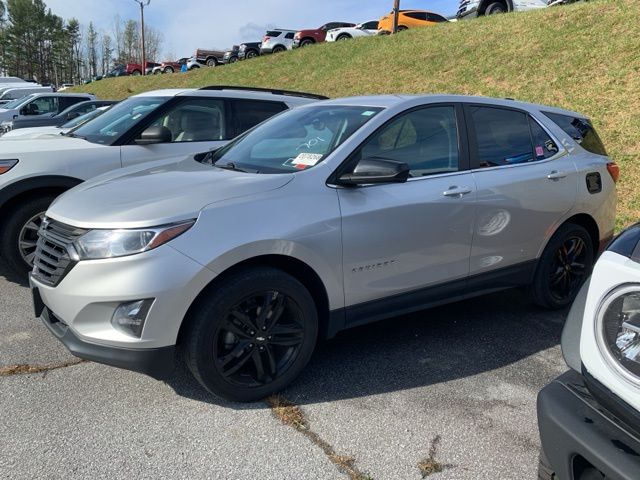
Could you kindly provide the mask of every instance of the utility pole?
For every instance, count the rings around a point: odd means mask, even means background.
[[[400,6],[400,0],[394,0],[393,15],[393,26],[392,33],[397,33],[398,29],[399,14]]]
[[[141,74],[146,76],[146,62],[145,41],[144,18],[144,8],[149,5],[151,0],[133,0],[140,5],[141,23],[141,35],[142,57]]]

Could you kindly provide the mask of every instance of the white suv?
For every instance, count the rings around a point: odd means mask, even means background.
[[[609,246],[595,266],[591,280],[583,286],[569,314],[562,337],[562,349],[566,361],[571,370],[559,377],[541,391],[538,400],[538,416],[542,447],[539,472],[539,480],[587,480],[591,479],[632,480],[640,478],[640,224],[636,224],[624,232]]]
[[[36,249],[37,233],[42,217],[50,204],[60,193],[88,179],[112,170],[145,162],[204,152],[221,147],[233,138],[266,119],[287,109],[326,98],[316,95],[274,90],[214,86],[198,89],[157,90],[132,97],[118,104],[99,117],[63,135],[21,141],[3,142],[0,148],[0,256],[15,274],[25,277],[32,264]]]

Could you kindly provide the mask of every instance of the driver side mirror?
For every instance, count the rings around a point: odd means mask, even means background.
[[[171,130],[164,126],[152,126],[143,131],[139,138],[134,140],[137,145],[147,145],[163,143],[170,143],[173,138]]]
[[[370,184],[399,183],[406,182],[409,177],[410,169],[408,164],[387,159],[375,157],[362,159],[356,166],[353,172],[341,175],[338,180],[338,184],[346,186],[356,186]]]

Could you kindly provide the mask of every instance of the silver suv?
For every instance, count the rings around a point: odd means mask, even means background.
[[[55,137],[46,136],[8,142],[0,141],[0,256],[15,275],[25,280],[32,266],[35,253],[38,229],[45,211],[56,196],[83,181],[115,169],[167,158],[183,157],[223,146],[230,140],[268,118],[287,109],[326,98],[311,94],[266,89],[222,86],[211,86],[197,89],[156,90],[133,96],[119,103],[102,115],[70,131]]]
[[[278,53],[293,49],[294,38],[296,31],[292,30],[278,29],[274,29],[266,32],[261,44],[260,53],[262,55],[274,53]]]
[[[76,356],[161,377],[171,372],[177,354],[209,391],[233,400],[250,401],[282,389],[298,375],[311,356],[318,337],[329,338],[341,330],[391,316],[510,287],[528,287],[535,302],[553,309],[569,305],[589,272],[598,250],[613,235],[618,167],[608,157],[588,118],[574,112],[513,101],[459,96],[382,96],[332,100],[303,106],[274,117],[213,153],[112,173],[79,186],[55,200],[42,224],[31,282],[37,315]]]

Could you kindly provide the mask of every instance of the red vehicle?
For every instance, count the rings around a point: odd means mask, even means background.
[[[173,73],[181,70],[182,66],[187,62],[188,58],[181,58],[176,61],[165,61],[153,68],[152,72],[153,74],[168,73]]]
[[[330,22],[316,29],[310,29],[298,31],[294,37],[293,48],[302,47],[317,43],[320,43],[325,41],[328,30],[346,27],[354,27],[355,23],[341,22]]]

